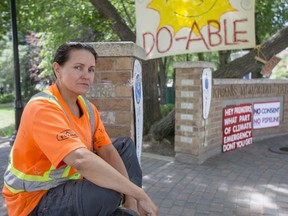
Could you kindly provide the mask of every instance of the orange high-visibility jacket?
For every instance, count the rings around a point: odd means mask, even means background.
[[[14,144],[11,150],[9,164],[4,176],[4,185],[2,193],[5,198],[9,216],[28,215],[36,206],[44,194],[50,189],[66,181],[81,178],[80,174],[72,167],[68,166],[63,162],[63,158],[76,149],[83,147],[90,149],[92,143],[94,151],[95,150],[112,143],[106,132],[96,107],[81,96],[78,97],[78,103],[83,113],[80,118],[73,115],[61,96],[56,84],[48,88],[46,92],[33,97],[26,106],[22,115],[21,121]],[[93,133],[91,128],[95,128]]]

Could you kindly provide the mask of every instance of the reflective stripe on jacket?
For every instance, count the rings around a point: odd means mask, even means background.
[[[13,165],[12,150],[10,154],[9,163],[6,171],[4,175],[4,183],[7,188],[14,194],[26,191],[29,192],[41,190],[47,190],[51,188],[55,187],[69,180],[75,180],[80,178],[82,176],[78,173],[74,173],[72,176],[68,176],[69,172],[71,168],[70,166],[65,166],[57,169],[53,166],[42,175],[44,176],[32,175],[28,175],[16,169]],[[31,98],[28,103],[32,101],[42,99],[47,100],[62,109],[70,123],[69,115],[68,115],[60,104],[55,96],[50,92],[50,91],[46,90],[38,93]],[[88,99],[80,95],[78,98],[84,106],[88,113],[92,134],[91,151],[93,151],[93,141],[95,125],[95,115],[92,107]]]

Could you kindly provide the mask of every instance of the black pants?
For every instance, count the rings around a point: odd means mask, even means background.
[[[82,180],[70,181],[51,189],[45,194],[36,207],[31,213],[30,216],[69,216],[110,216],[119,205],[121,198],[120,194],[118,192],[98,186],[85,179],[80,179]],[[140,187],[142,187],[142,172],[136,155],[135,144],[129,137],[120,137],[113,142],[113,144],[119,153],[126,167],[130,180],[131,181]]]

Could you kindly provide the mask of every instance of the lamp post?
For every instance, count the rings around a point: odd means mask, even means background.
[[[15,131],[13,135],[10,140],[10,145],[13,145],[19,126],[21,117],[23,110],[23,103],[21,97],[20,73],[19,59],[18,44],[18,42],[17,23],[16,14],[16,5],[15,0],[10,0],[11,23],[12,29],[13,49],[14,63],[14,67],[15,95]]]

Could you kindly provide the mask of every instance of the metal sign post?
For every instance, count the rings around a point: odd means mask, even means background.
[[[12,31],[13,46],[14,64],[14,73],[15,79],[14,77],[15,83],[15,131],[13,135],[10,140],[10,145],[13,145],[17,132],[20,122],[21,117],[23,110],[23,103],[21,97],[20,73],[19,59],[18,46],[18,40],[16,12],[16,7],[15,0],[10,0],[11,23]]]

